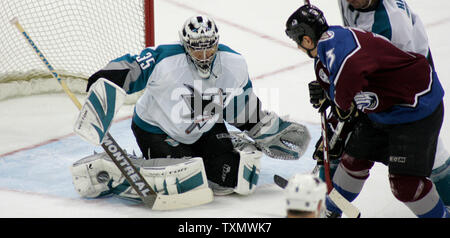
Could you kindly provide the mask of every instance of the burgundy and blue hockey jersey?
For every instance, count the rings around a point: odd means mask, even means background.
[[[394,46],[383,36],[353,28],[346,28],[338,26],[331,26],[318,43],[318,58],[316,62],[316,71],[317,79],[326,85],[331,100],[343,110],[349,110],[352,101],[356,102],[358,108],[368,115],[372,121],[385,124],[397,124],[406,123],[422,119],[431,114],[442,101],[444,91],[437,76],[428,63],[427,59],[423,55],[403,51]]]

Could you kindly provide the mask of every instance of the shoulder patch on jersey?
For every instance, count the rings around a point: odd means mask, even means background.
[[[333,31],[327,31],[323,34],[322,35],[320,39],[322,41],[330,40],[330,39],[334,38],[334,34],[335,35]]]
[[[319,71],[319,76],[322,81],[326,83],[330,84],[329,78],[327,74],[325,73],[323,68],[322,67]]]
[[[379,103],[379,100],[377,94],[372,92],[359,92],[354,98],[355,101],[358,109],[364,112],[367,110],[373,111],[374,110],[378,107]]]

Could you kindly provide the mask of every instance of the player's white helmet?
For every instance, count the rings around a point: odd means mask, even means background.
[[[199,75],[203,78],[209,78],[211,71],[211,65],[215,57],[218,48],[219,36],[218,29],[213,19],[207,16],[198,15],[200,16],[194,16],[188,19],[183,25],[183,26],[179,32],[180,39],[189,57],[192,61],[197,69]]]
[[[285,189],[285,194],[287,205],[287,210],[307,211],[312,212],[317,211],[318,205],[320,201],[322,201],[321,210],[323,210],[325,205],[325,200],[327,189],[325,183],[317,177],[313,175],[309,174],[297,174],[289,180],[287,185]]]

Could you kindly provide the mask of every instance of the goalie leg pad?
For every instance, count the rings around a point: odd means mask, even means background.
[[[207,180],[202,158],[198,157],[194,158],[172,159],[160,159],[144,160],[136,159],[132,160],[133,164],[138,168],[142,175],[149,184],[158,194],[165,195],[181,194],[192,190],[203,189],[208,189]],[[77,192],[83,197],[92,198],[97,198],[112,194],[115,194],[123,198],[138,200],[139,196],[129,184],[106,153],[99,153],[82,159],[73,164],[71,168],[73,183]],[[132,158],[132,154],[128,157]]]
[[[112,192],[108,185],[110,181],[118,181],[115,183],[122,181],[123,183],[122,175],[120,171],[117,167],[108,157],[106,153],[99,153],[84,158],[76,162],[71,166],[71,170],[73,182],[76,191],[83,197],[90,198],[94,198],[106,196],[111,194]]]
[[[191,190],[206,188],[208,187],[207,178],[202,158],[198,157],[193,158],[173,159],[163,158],[165,159],[154,159],[146,161],[141,165],[140,170],[142,174],[148,182],[158,194],[169,195],[185,193]]]
[[[262,152],[256,149],[252,144],[248,146],[243,148],[237,149],[240,155],[240,161],[238,173],[238,181],[237,185],[234,190],[237,193],[243,195],[248,195],[254,192],[259,178],[260,171],[260,167]]]

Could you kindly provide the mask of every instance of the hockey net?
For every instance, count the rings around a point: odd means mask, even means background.
[[[16,0],[12,1],[1,1],[0,10],[0,101],[14,97],[62,92],[61,86],[52,77],[46,68],[14,26],[8,23],[16,16],[61,77],[65,80],[72,92],[77,93],[85,93],[87,78],[105,65],[110,61],[127,53],[133,54],[138,53],[147,46],[153,46],[153,0],[57,0]]]

